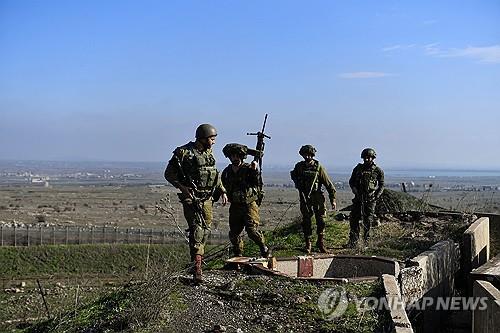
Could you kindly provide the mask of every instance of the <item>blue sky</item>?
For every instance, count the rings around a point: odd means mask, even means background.
[[[361,149],[370,145],[377,150],[379,164],[386,167],[424,168],[500,169],[500,1],[488,1],[225,1],[2,1],[0,8],[0,159],[157,161],[167,161],[175,147],[191,140],[197,125],[206,122],[214,124],[220,132],[215,150],[219,161],[224,160],[220,149],[229,142],[255,143],[245,133],[259,129],[265,113],[269,113],[268,130],[272,138],[267,144],[266,164],[290,165],[299,159],[298,148],[303,144],[312,144],[318,147],[318,158],[326,165],[344,167],[358,163]]]

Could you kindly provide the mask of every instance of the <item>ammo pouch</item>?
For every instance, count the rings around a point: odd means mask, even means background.
[[[249,188],[245,190],[235,191],[231,193],[231,202],[233,203],[248,204],[252,202],[257,200],[259,196],[259,192],[257,189],[253,188]]]

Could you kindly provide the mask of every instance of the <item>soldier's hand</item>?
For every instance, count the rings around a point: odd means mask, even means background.
[[[225,193],[224,192],[221,196],[223,206],[225,206],[227,204],[228,200],[227,194]]]
[[[258,164],[257,161],[252,161],[250,165],[251,168],[255,170],[259,169],[258,168]]]
[[[193,199],[194,198],[190,190],[191,189],[185,186],[180,184],[179,186],[179,190],[183,193],[182,194],[188,198],[189,198]]]
[[[337,206],[336,200],[332,200],[331,202],[332,210],[336,210]]]

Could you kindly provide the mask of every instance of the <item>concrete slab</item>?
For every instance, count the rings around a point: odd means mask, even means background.
[[[487,281],[475,281],[473,285],[473,298],[487,298],[487,305],[486,309],[480,309],[480,308],[473,310],[472,321],[473,333],[496,333],[500,328],[500,291]]]
[[[490,258],[490,244],[489,217],[481,217],[474,222],[463,234],[462,258],[463,272],[466,274],[474,269],[479,267],[487,262]]]
[[[386,300],[391,310],[389,310],[393,327],[395,332],[413,332],[413,330],[404,306],[399,289],[398,283],[393,275],[383,274],[382,279],[384,287]]]
[[[486,263],[478,268],[473,270],[470,274],[471,281],[480,280],[484,280],[492,283],[495,287],[500,288],[500,255],[499,255],[489,260],[487,263]]]

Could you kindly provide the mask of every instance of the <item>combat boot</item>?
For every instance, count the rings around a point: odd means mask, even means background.
[[[195,255],[194,268],[193,278],[194,282],[198,284],[203,282],[202,271],[202,256],[200,255]]]
[[[324,244],[324,235],[322,234],[318,234],[318,237],[316,245],[318,248],[320,253],[328,253],[328,252]]]
[[[312,245],[311,242],[310,237],[306,237],[305,240],[305,250],[307,254],[311,254],[312,249]]]

